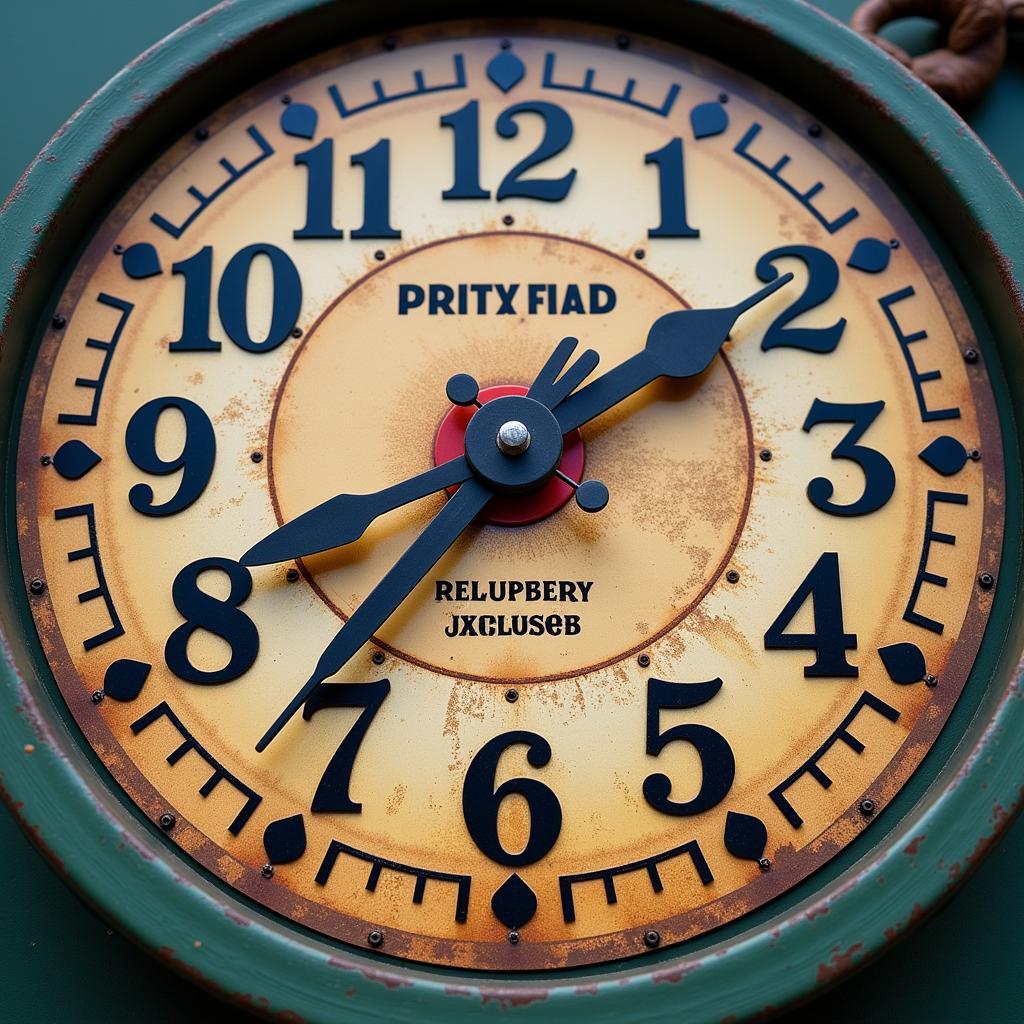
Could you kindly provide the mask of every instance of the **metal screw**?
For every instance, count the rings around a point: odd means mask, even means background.
[[[894,238],[890,240],[889,245],[891,249],[899,249],[901,244],[899,240]]]
[[[295,326],[291,332],[291,336],[296,339],[302,337],[303,331],[301,327]]]
[[[288,569],[286,573],[286,578],[288,582],[293,583],[299,580],[300,575],[298,569],[293,567]]]
[[[512,945],[518,945],[520,941],[520,933],[516,930],[512,929],[508,934],[508,942]]]
[[[194,136],[198,141],[206,141],[209,137],[209,130],[206,126],[195,129]]]
[[[65,316],[61,314],[57,314],[52,317],[51,324],[54,329],[63,329],[66,325],[67,321]]]
[[[723,92],[718,95],[718,101],[723,104],[728,103],[730,98],[728,93]]]
[[[252,452],[250,457],[252,462],[257,464],[262,462],[264,457],[262,451],[257,450]]]
[[[504,695],[507,702],[514,703],[518,701],[519,697],[518,691],[514,688],[510,688],[506,690]]]
[[[973,348],[968,348],[963,351],[963,357],[965,361],[970,364],[978,363],[979,358],[979,354],[977,350]]]
[[[986,590],[990,589],[993,587],[995,580],[994,576],[988,572],[983,572],[978,575],[978,582],[981,587]]]
[[[876,805],[874,799],[866,798],[860,802],[859,807],[862,814],[866,817],[872,816],[876,810]]]
[[[766,857],[762,857],[757,861],[759,869],[763,872],[767,872],[770,870],[771,864],[770,860]]]
[[[396,38],[388,36],[390,37],[385,37],[382,44],[384,49],[389,52],[394,50],[397,45]]]
[[[981,453],[979,449],[975,447],[968,450],[967,454],[969,459],[973,461],[979,461],[981,458]]]
[[[29,587],[30,592],[34,595],[40,595],[45,591],[46,587],[44,580],[39,577],[34,577],[30,580]]]
[[[518,420],[508,420],[499,427],[496,437],[496,445],[502,453],[508,456],[518,456],[527,451],[531,442],[531,435],[525,424]]]
[[[292,98],[287,93],[281,97],[281,104],[288,105],[292,102]]]
[[[380,261],[385,260],[386,256],[385,251],[379,249],[374,252],[374,256],[375,260]]]
[[[372,660],[373,664],[378,665],[378,666],[384,664],[386,656],[385,656],[384,652],[378,650],[373,652],[371,661]]]
[[[502,223],[506,226],[510,226],[514,223],[514,219],[512,215],[507,214],[502,217]]]
[[[652,949],[658,947],[661,941],[661,937],[658,931],[652,929],[644,932],[643,937],[643,941],[645,946]]]
[[[170,831],[176,826],[176,817],[173,813],[165,812],[158,817],[158,824],[161,829],[165,831]]]
[[[40,458],[40,464],[45,467],[50,465],[52,461],[51,456],[47,455],[42,455]]]
[[[625,49],[629,48],[631,42],[629,36],[621,34],[616,37],[616,44],[619,49]]]
[[[926,674],[924,677],[924,682],[926,687],[933,688],[937,687],[938,683],[938,677],[931,674]]]
[[[265,863],[261,869],[261,876],[268,879],[274,876],[274,867],[269,863]]]
[[[649,667],[651,663],[651,659],[649,655],[645,653],[638,655],[637,661],[639,666],[644,668]]]
[[[760,449],[759,456],[760,460],[764,462],[768,462],[772,460],[772,452],[768,449]]]
[[[118,243],[114,245],[112,250],[115,255],[121,255],[125,252],[125,248],[122,244]]]
[[[816,138],[821,136],[822,132],[822,128],[820,124],[816,123],[811,123],[808,127],[807,131],[810,136]]]
[[[372,930],[367,937],[367,941],[370,946],[374,948],[378,948],[382,946],[384,942],[384,935],[382,931],[378,930]]]
[[[639,248],[634,251],[634,257],[638,260],[643,260],[646,254],[644,249]]]
[[[500,43],[500,48],[505,51],[511,47],[511,42],[507,39],[503,39]]]
[[[726,578],[728,582],[734,584],[738,582],[740,578],[739,572],[734,569],[729,569],[726,574]]]
[[[98,689],[91,694],[91,699],[92,703],[99,705],[103,700],[105,695],[103,689]]]

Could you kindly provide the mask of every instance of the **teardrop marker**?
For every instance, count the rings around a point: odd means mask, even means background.
[[[525,66],[522,60],[515,54],[508,50],[504,50],[491,59],[487,66],[487,76],[501,91],[507,93],[525,76]]]
[[[266,828],[263,837],[263,844],[269,863],[276,865],[290,863],[300,858],[306,850],[306,833],[302,813],[272,821]]]
[[[912,684],[921,681],[926,676],[926,663],[922,651],[912,642],[900,642],[879,649],[878,653],[886,670],[893,682],[902,685]]]
[[[891,255],[891,248],[887,243],[875,238],[864,238],[857,242],[847,262],[847,266],[869,273],[880,273],[888,267]]]
[[[135,243],[125,250],[122,256],[122,268],[127,275],[134,279],[143,279],[163,273],[156,247],[149,243]]]
[[[957,439],[948,435],[944,435],[935,439],[923,450],[919,454],[919,458],[941,475],[948,476],[954,475],[964,467],[968,458],[966,449]]]
[[[152,668],[150,664],[131,659],[120,659],[113,662],[106,670],[103,687],[104,695],[120,702],[130,702],[137,698]]]
[[[52,462],[55,469],[64,478],[70,480],[78,480],[98,464],[103,459],[85,443],[75,438],[64,443],[57,451],[53,457]]]
[[[724,107],[721,103],[713,101],[700,104],[693,108],[690,115],[691,124],[695,139],[699,139],[716,136],[723,133],[728,127],[728,115]]]
[[[729,811],[727,815],[724,836],[725,847],[729,853],[738,858],[757,861],[762,858],[768,837],[767,829],[763,822],[755,816],[739,812]]]
[[[288,135],[312,140],[315,134],[318,120],[317,110],[309,104],[301,103],[291,103],[285,107],[280,118],[280,126],[283,132]]]
[[[510,930],[517,930],[527,923],[535,914],[537,907],[537,899],[532,889],[521,878],[517,873],[512,873],[494,893],[491,902],[492,910],[499,921]]]

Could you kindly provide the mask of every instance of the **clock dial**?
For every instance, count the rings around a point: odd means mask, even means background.
[[[182,852],[255,901],[318,933],[414,961],[503,970],[565,967],[633,956],[707,933],[788,891],[868,829],[927,754],[961,693],[985,629],[1002,540],[1002,450],[987,373],[955,289],[913,218],[864,160],[794,106],[741,75],[682,50],[580,26],[471,23],[369,41],[313,59],[230,103],[156,162],[109,213],[72,272],[30,379],[19,445],[19,541],[38,632],[69,710],[107,770]]]

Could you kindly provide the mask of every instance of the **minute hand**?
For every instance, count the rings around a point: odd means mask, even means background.
[[[492,496],[491,490],[479,480],[471,479],[463,483],[401,557],[351,615],[322,654],[312,675],[277,718],[256,745],[256,751],[263,751],[293,716],[320,683],[336,673],[374,634],[477,516]]]
[[[564,435],[603,413],[662,376],[680,378],[695,376],[707,368],[724,343],[739,316],[768,297],[794,277],[788,272],[735,305],[722,308],[677,310],[660,317],[649,330],[645,348],[561,402],[553,411]]]

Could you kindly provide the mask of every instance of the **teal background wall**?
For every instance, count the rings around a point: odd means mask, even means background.
[[[0,889],[0,1019],[6,1024],[74,1024],[135,1016],[146,1024],[178,1024],[183,1020],[240,1024],[252,1020],[192,987],[122,938],[80,903],[47,866],[5,811],[0,810],[0,857],[5,885]],[[992,1024],[1024,1021],[1024,970],[1020,967],[1021,919],[1024,914],[1024,820],[1019,820],[952,902],[905,941],[831,993],[786,1016],[786,1024],[850,1024],[888,1020],[934,1024],[983,1021]],[[155,41],[209,6],[207,0],[89,0],[23,0],[5,5],[0,47],[0,195],[7,194],[28,162],[72,111],[121,67]],[[1017,182],[1024,183],[1024,40],[1018,39],[1000,81],[968,118]],[[934,45],[934,32],[925,22],[909,21],[895,27],[891,35],[914,51]],[[819,0],[818,5],[844,21],[856,6],[856,0]]]

